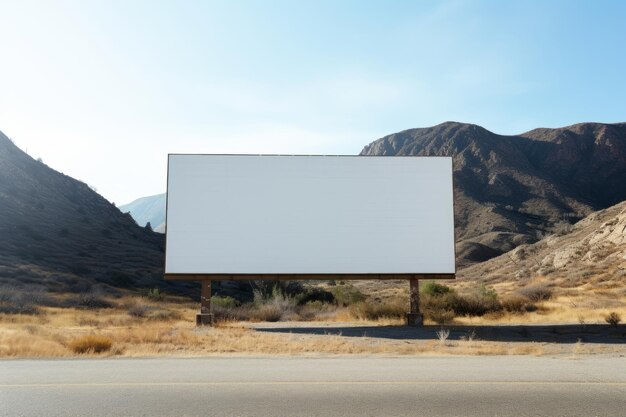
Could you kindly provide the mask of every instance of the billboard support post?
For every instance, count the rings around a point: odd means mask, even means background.
[[[208,325],[212,325],[214,316],[211,312],[211,280],[202,280],[201,283],[200,311],[200,313],[196,315],[196,326]]]
[[[415,276],[408,280],[410,286],[409,293],[409,311],[406,315],[406,322],[408,326],[419,326],[423,325],[423,314],[420,313],[420,308],[419,283],[418,278]]]

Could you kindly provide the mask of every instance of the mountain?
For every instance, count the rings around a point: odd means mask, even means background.
[[[50,168],[43,163],[35,160],[19,149],[4,134],[0,133],[0,283],[19,286],[30,285],[44,286],[47,290],[63,292],[79,292],[88,290],[93,284],[125,288],[158,287],[178,292],[198,292],[193,284],[164,282],[163,278],[164,236],[137,225],[129,214],[125,214],[85,184]]]
[[[165,225],[166,193],[140,198],[128,204],[123,205],[118,208],[123,212],[129,212],[130,214],[140,226],[144,226],[149,222],[154,230],[157,232],[164,233],[165,229]]]
[[[383,137],[364,147],[360,155],[444,155],[453,157],[457,251],[458,266],[465,266],[495,257],[520,245],[536,242],[544,236],[564,228],[596,210],[603,209],[626,199],[626,124],[583,123],[556,129],[537,129],[518,135],[509,136],[496,134],[476,125],[452,122],[448,122],[428,128],[411,129]]]
[[[536,243],[520,245],[510,252],[476,265],[464,269],[460,275],[460,279],[491,284],[504,283],[518,287],[524,286],[538,276],[543,277],[552,285],[561,289],[578,287],[582,291],[594,291],[617,292],[617,298],[623,296],[626,283],[626,201],[609,208],[591,214],[568,229],[563,229],[558,233],[547,237]]]

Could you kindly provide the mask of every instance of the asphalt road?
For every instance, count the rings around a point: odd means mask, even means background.
[[[504,357],[413,357],[392,358],[370,357],[297,358],[291,357],[263,358],[40,360],[22,360],[0,361],[0,416],[272,416],[532,416],[626,416],[626,357],[559,358],[508,356]]]

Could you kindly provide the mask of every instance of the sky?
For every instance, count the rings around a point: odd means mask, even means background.
[[[25,151],[53,168],[89,184],[110,201],[120,205],[140,197],[165,192],[167,153],[357,154],[369,142],[388,134],[411,128],[432,126],[450,120],[478,124],[499,134],[516,134],[538,127],[558,127],[586,121],[626,122],[626,3],[622,1],[336,1],[140,1],[107,1],[0,0],[0,129]]]

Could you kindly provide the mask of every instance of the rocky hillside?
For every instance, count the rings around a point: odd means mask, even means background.
[[[550,284],[562,288],[582,288],[597,291],[617,289],[625,296],[626,280],[626,201],[606,209],[593,213],[567,230],[563,229],[558,233],[547,237],[536,243],[521,245],[510,252],[482,263],[474,265],[463,270],[460,275],[461,280],[472,281],[480,281],[491,284],[506,283],[519,287],[538,277],[545,277]]]
[[[0,133],[0,284],[19,285],[40,285],[52,291],[85,291],[95,284],[125,288],[158,287],[185,292],[191,288],[197,293],[195,286],[187,284],[170,284],[163,281],[164,236],[137,225],[130,215],[122,213],[114,206],[83,183],[56,171],[30,157],[15,146],[4,134]]]
[[[520,245],[537,241],[546,235],[564,228],[596,210],[604,208],[626,199],[626,124],[585,123],[557,129],[536,129],[520,135],[510,136],[498,135],[476,125],[449,122],[429,128],[413,129],[386,136],[366,146],[360,155],[445,155],[453,157],[454,165],[456,230],[458,264],[463,266],[493,258]]]

